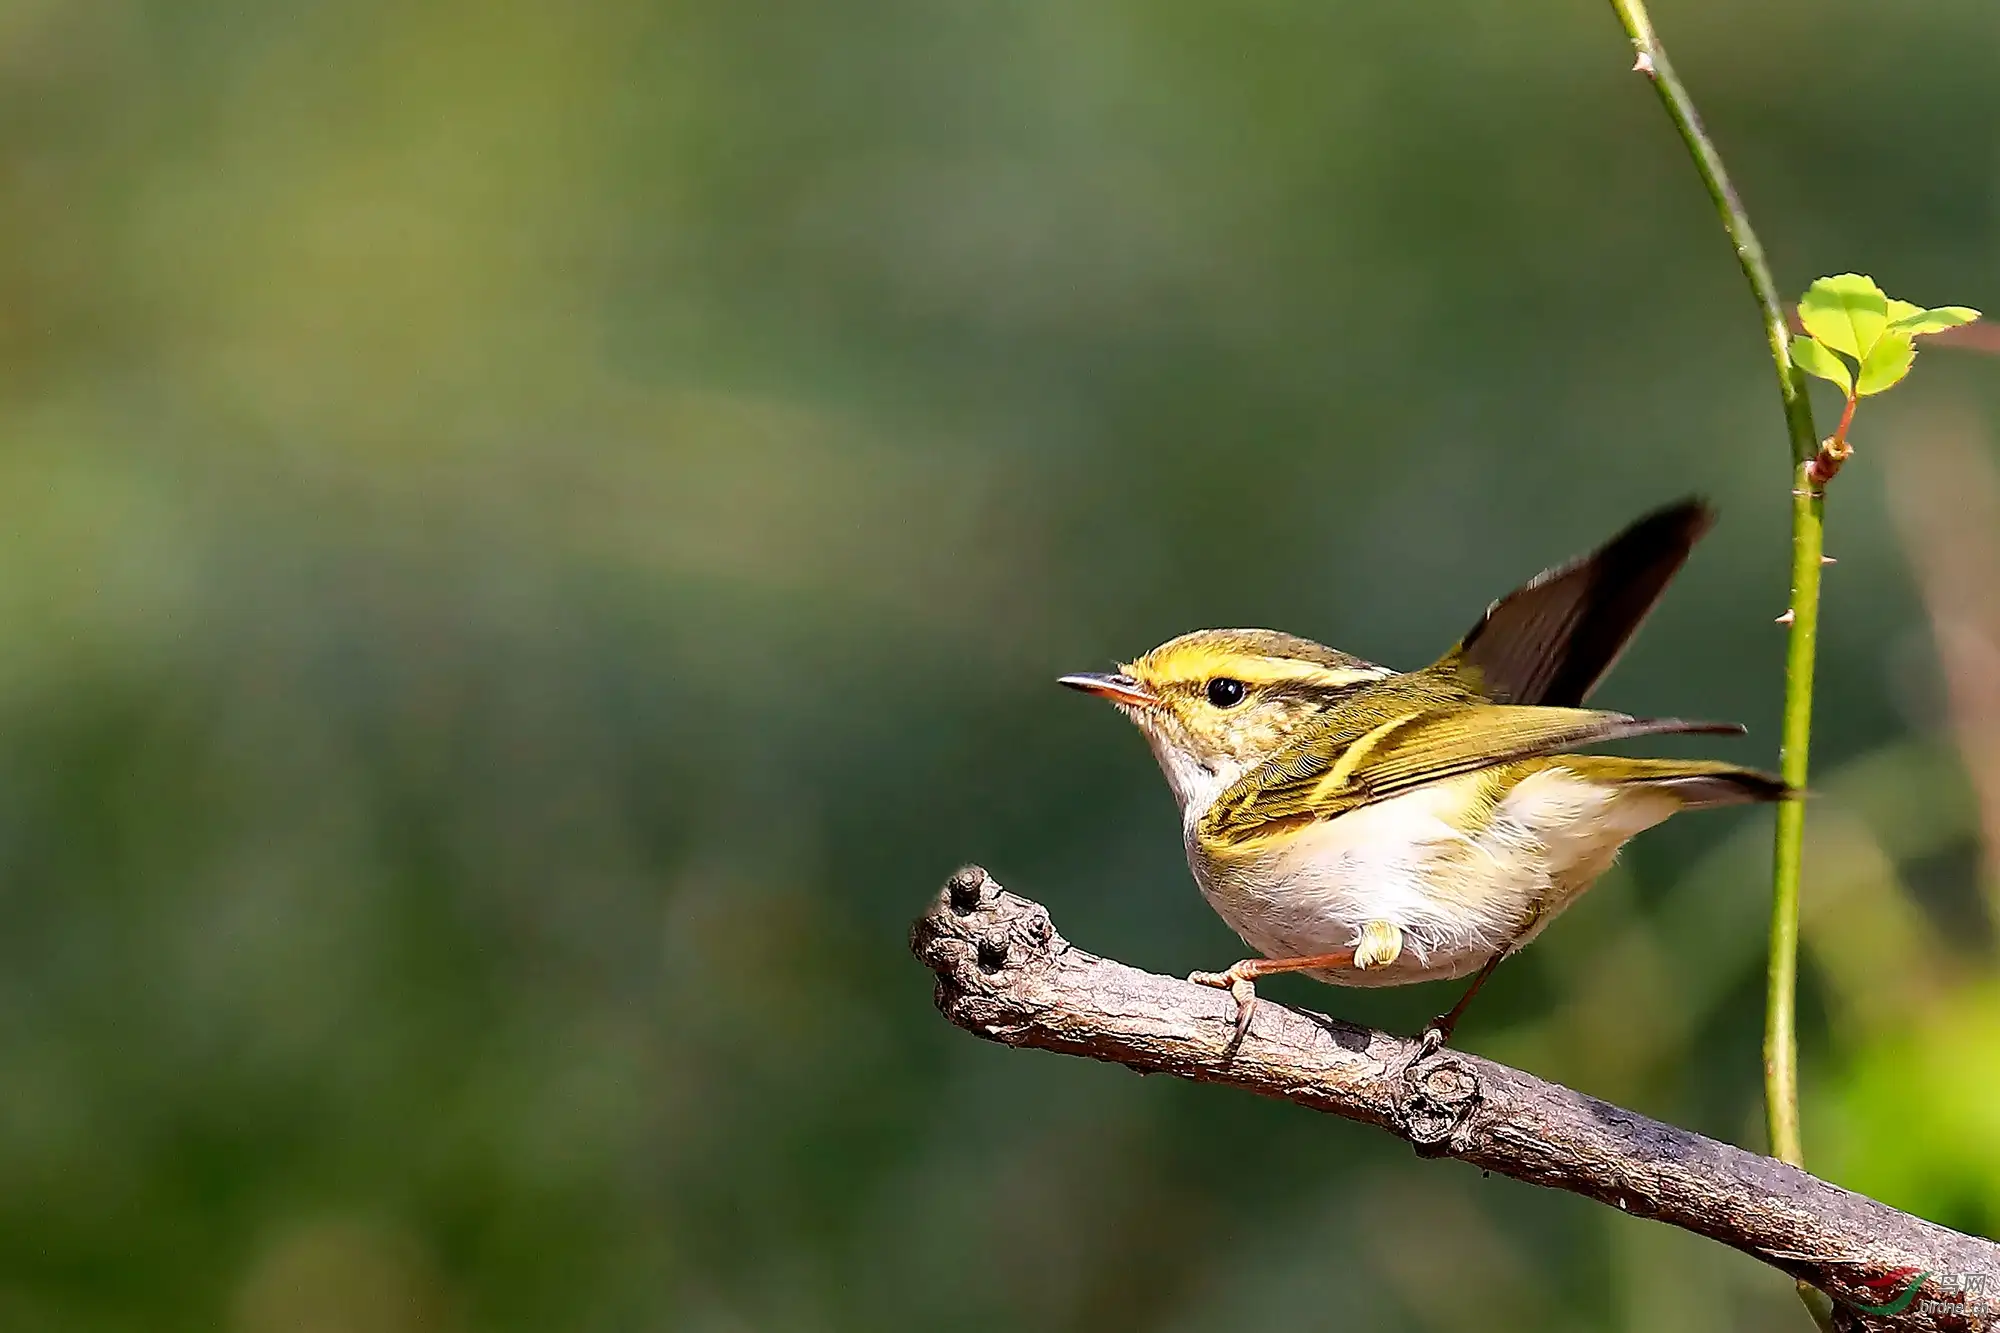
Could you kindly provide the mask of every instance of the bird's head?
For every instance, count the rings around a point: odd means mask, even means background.
[[[1267,629],[1201,630],[1172,639],[1111,673],[1080,673],[1059,678],[1063,685],[1109,700],[1138,725],[1150,743],[1184,811],[1202,808],[1246,771],[1270,756],[1296,729],[1358,687],[1394,674],[1388,669],[1312,641]]]

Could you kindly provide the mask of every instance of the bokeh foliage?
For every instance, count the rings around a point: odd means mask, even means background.
[[[1773,758],[1785,579],[1786,445],[1754,314],[1679,147],[1600,5],[898,1],[535,5],[507,0],[14,0],[0,25],[0,1138],[0,1327],[27,1330],[630,1330],[1760,1327],[1799,1319],[1782,1282],[1704,1243],[1408,1153],[1296,1109],[973,1043],[935,1018],[902,932],[954,863],[979,858],[1086,947],[1170,971],[1227,965],[1239,948],[1191,890],[1166,796],[1135,736],[1050,683],[1201,624],[1275,624],[1402,666],[1424,661],[1511,584],[1680,492],[1714,495],[1726,517],[1601,698],[1623,709],[1743,718],[1754,732],[1730,757]],[[1919,385],[1882,406],[1834,497],[1808,884],[1807,1152],[1835,1177],[1964,1228],[2000,1228],[2000,1001],[1982,801],[1940,626],[1991,625],[1990,581],[1910,580],[1906,548],[1995,447],[1996,366],[1940,350]],[[2000,309],[1992,0],[1681,2],[1656,15],[1751,204],[1787,291],[1826,271]],[[1754,1144],[1767,813],[1665,827],[1493,985],[1464,1043],[1702,1130]],[[1273,996],[1412,1027],[1444,997],[1277,984]],[[1966,468],[1898,472],[1941,433],[1966,442]],[[1827,97],[1837,67],[1896,97]]]

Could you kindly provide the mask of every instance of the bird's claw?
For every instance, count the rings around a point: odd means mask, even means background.
[[[1419,1036],[1416,1049],[1405,1068],[1412,1067],[1431,1057],[1446,1046],[1452,1034],[1452,1027],[1442,1017],[1427,1025]]]
[[[1247,1035],[1256,1008],[1257,998],[1253,981],[1233,968],[1224,972],[1195,972],[1190,974],[1189,981],[1201,985],[1227,990],[1235,1001],[1237,1006],[1232,1036],[1227,1048],[1232,1051],[1239,1047]]]
[[[1253,982],[1247,978],[1238,978],[1230,986],[1230,993],[1237,1006],[1237,1010],[1231,1049],[1239,1047],[1247,1035],[1258,1001]]]

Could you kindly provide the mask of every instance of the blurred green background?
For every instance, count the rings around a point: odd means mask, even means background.
[[[1451,1164],[1297,1108],[975,1041],[940,1021],[904,932],[954,864],[976,858],[1085,947],[1170,973],[1227,965],[1241,948],[1192,890],[1166,789],[1128,726],[1051,683],[1200,625],[1277,625],[1404,667],[1428,661],[1502,591],[1680,493],[1715,496],[1725,519],[1599,698],[1622,709],[1744,719],[1752,736],[1708,751],[1774,763],[1787,557],[1785,438],[1754,311],[1683,153],[1603,4],[902,0],[537,4],[492,0],[10,0],[0,6],[0,1318],[6,1330],[287,1330],[1740,1329],[1803,1326],[1784,1281],[1706,1242]],[[1905,389],[1864,410],[1832,510],[1804,981],[1808,1154],[1833,1178],[1964,1229],[2000,1229],[2000,1001],[1990,854],[2000,836],[2000,360],[1933,349]],[[1786,290],[1853,268],[1913,301],[2000,308],[2000,11],[1991,0],[1662,0],[1656,16],[1744,189]],[[1761,1148],[1757,1071],[1769,812],[1693,817],[1658,831],[1490,988],[1461,1043],[1653,1114]],[[1408,1030],[1449,1001],[1444,987],[1362,995],[1284,978],[1269,995]]]

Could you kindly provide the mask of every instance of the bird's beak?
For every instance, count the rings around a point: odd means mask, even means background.
[[[1060,677],[1057,683],[1119,704],[1144,707],[1158,704],[1161,700],[1135,679],[1125,674],[1079,673]]]

